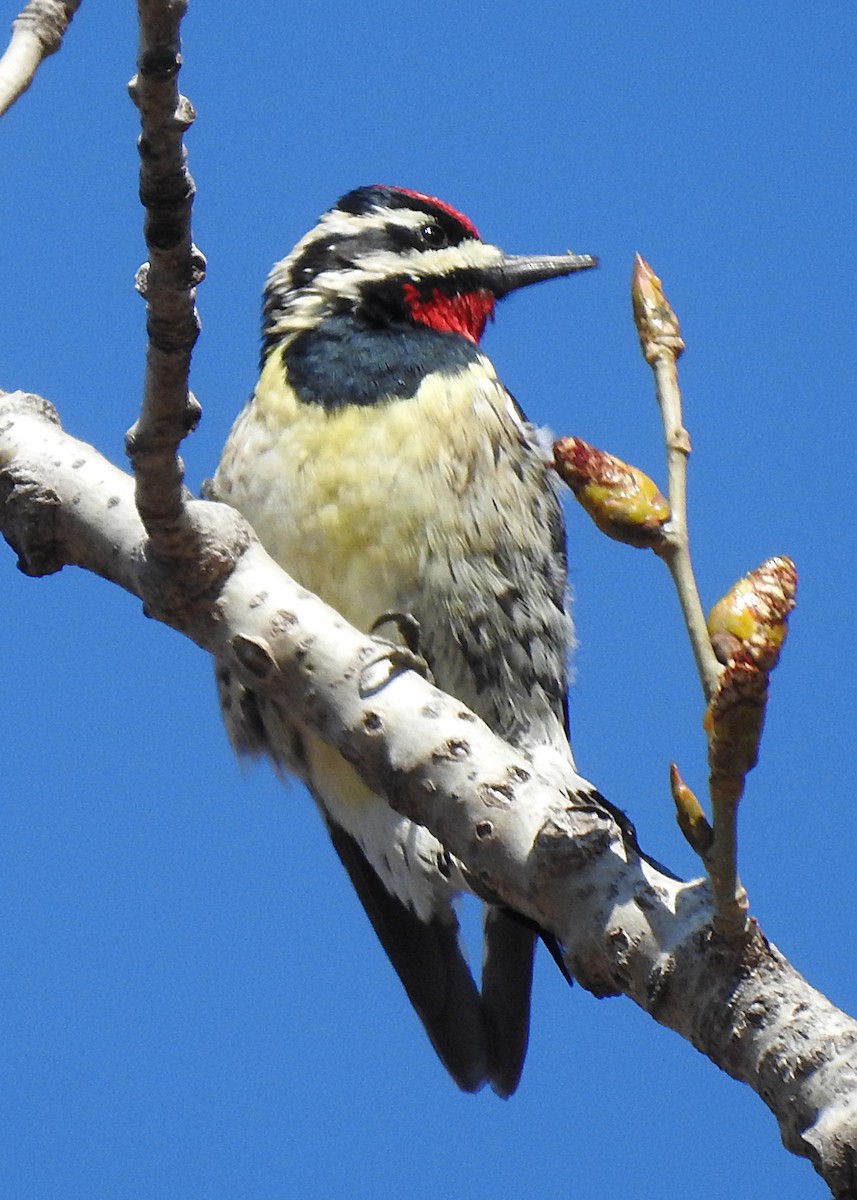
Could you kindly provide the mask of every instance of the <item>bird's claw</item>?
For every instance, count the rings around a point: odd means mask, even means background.
[[[383,649],[365,665],[361,674],[361,695],[372,695],[402,671],[413,671],[433,683],[432,675],[428,662],[418,653],[419,639],[419,622],[410,614],[395,612],[385,612],[379,616],[370,628],[370,633],[375,636],[379,628],[387,623],[395,625],[404,645],[382,639]],[[383,663],[387,669],[383,677],[375,678],[373,670]]]

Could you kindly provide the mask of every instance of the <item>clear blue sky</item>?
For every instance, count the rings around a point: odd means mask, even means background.
[[[791,553],[801,572],[799,607],[775,683],[762,757],[741,812],[741,865],[753,909],[769,937],[832,1000],[856,1012],[854,859],[855,465],[853,11],[847,4],[513,3],[258,3],[229,10],[196,2],[186,24],[183,86],[199,112],[187,146],[199,189],[194,236],[210,262],[192,383],[206,413],[184,456],[193,489],[213,469],[224,435],[255,380],[259,291],[268,268],[339,194],[358,184],[388,181],[439,194],[470,215],[485,235],[511,251],[587,250],[602,256],[599,272],[523,292],[503,305],[486,342],[502,376],[534,420],[594,442],[663,477],[657,414],[629,315],[628,280],[634,250],[643,251],[664,280],[689,344],[680,368],[693,444],[691,499],[695,559],[706,604],[770,553]],[[224,741],[205,655],[142,615],[135,600],[73,570],[40,582],[20,577],[8,550],[2,563],[3,775],[0,859],[0,1192],[1,1200],[269,1200],[297,1196],[424,1200],[442,1196],[814,1199],[827,1193],[809,1167],[782,1151],[773,1120],[755,1097],[624,1000],[598,1002],[539,962],[530,1053],[520,1092],[510,1101],[458,1095],[436,1062],[304,796],[261,769],[242,774]],[[119,462],[140,393],[144,312],[131,281],[144,252],[136,197],[135,112],[125,93],[137,46],[131,3],[89,4],[2,129],[2,387],[39,391],[58,405],[65,425]],[[664,570],[651,556],[604,541],[577,511],[568,512],[579,643],[572,702],[574,740],[582,769],[636,820],[645,846],[688,876],[697,866],[673,824],[666,777],[671,757],[700,791],[705,779],[699,691]]]

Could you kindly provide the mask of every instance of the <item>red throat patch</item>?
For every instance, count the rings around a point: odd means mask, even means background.
[[[495,300],[490,291],[480,291],[447,296],[438,289],[433,289],[430,298],[421,298],[417,286],[406,282],[403,286],[404,298],[414,320],[438,331],[456,333],[476,344],[480,341],[488,319],[493,316]]]

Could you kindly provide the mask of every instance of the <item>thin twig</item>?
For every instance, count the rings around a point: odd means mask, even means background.
[[[691,448],[689,435],[684,427],[676,363],[684,347],[677,318],[665,298],[659,280],[644,259],[637,254],[632,282],[632,296],[635,318],[644,357],[652,368],[664,432],[667,464],[668,499],[672,516],[663,531],[664,537],[655,549],[668,565],[678,596],[704,694],[708,701],[716,688],[721,670],[711,646],[690,557],[686,496],[687,462]]]
[[[652,547],[667,564],[677,590],[707,704],[705,723],[708,740],[712,821],[710,827],[697,801],[672,765],[671,784],[679,826],[701,858],[712,883],[715,929],[728,938],[742,937],[748,929],[748,901],[737,870],[737,815],[747,773],[755,765],[767,701],[769,672],[775,664],[786,632],[786,619],[794,603],[796,575],[791,559],[773,558],[738,583],[714,608],[705,622],[690,558],[686,498],[687,464],[691,443],[683,423],[676,363],[684,348],[677,317],[665,297],[660,281],[642,257],[637,254],[632,283],[634,315],[644,356],[653,370],[666,445],[670,518]]]
[[[174,559],[194,552],[196,539],[186,518],[182,463],[177,452],[181,441],[197,424],[200,408],[187,387],[192,350],[200,329],[194,302],[196,287],[204,276],[205,261],[191,241],[190,215],[195,186],[186,166],[183,134],[195,117],[191,103],[178,92],[177,79],[181,64],[179,28],[186,8],[185,0],[137,0],[140,35],[137,74],[129,85],[130,94],[140,112],[142,132],[139,140],[141,200],[146,209],[145,234],[149,259],[138,271],[137,289],[146,298],[148,343],[141,415],[127,435],[127,449],[135,472],[137,505],[155,553]]]
[[[0,61],[0,115],[4,114],[30,85],[41,62],[59,49],[66,30],[82,0],[29,0],[13,23],[10,41]]]
[[[726,938],[740,937],[747,931],[749,920],[749,903],[746,891],[738,875],[737,844],[737,817],[739,804],[744,791],[744,777],[739,780],[719,778],[712,773],[709,783],[712,813],[713,840],[710,850],[702,857],[711,883],[714,912],[714,928]]]
[[[668,566],[677,592],[703,691],[709,707],[719,698],[723,669],[715,654],[700,601],[690,554],[687,515],[687,461],[692,449],[683,421],[676,361],[685,348],[678,321],[663,292],[660,280],[638,253],[632,280],[632,301],[642,352],[653,372],[665,439],[670,517],[655,550]],[[713,823],[709,830],[698,804],[672,767],[672,788],[680,826],[702,859],[712,885],[715,927],[725,936],[741,936],[747,928],[748,899],[737,875],[737,811],[744,784],[744,774],[724,776],[712,766],[709,780]],[[709,751],[711,756],[715,736],[709,727]]]

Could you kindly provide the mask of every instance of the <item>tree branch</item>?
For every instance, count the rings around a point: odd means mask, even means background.
[[[0,117],[4,114],[30,85],[41,62],[60,48],[64,34],[82,0],[29,0],[13,23],[11,39],[0,61]]]
[[[530,760],[495,737],[481,721],[401,663],[399,649],[362,635],[275,566],[238,515],[225,506],[194,500],[186,509],[205,563],[202,574],[153,554],[133,505],[133,481],[91,449],[62,432],[53,409],[38,398],[17,394],[0,399],[0,527],[30,574],[44,574],[72,562],[115,582],[141,598],[148,612],[227,661],[255,690],[282,690],[302,719],[342,752],[371,787],[381,789],[397,809],[428,827],[467,866],[477,889],[498,897],[558,935],[575,978],[596,996],[621,993],[684,1037],[728,1073],[754,1088],[773,1112],[789,1150],[809,1157],[837,1196],[853,1195],[857,1130],[857,1027],[796,973],[751,922],[744,937],[726,940],[714,932],[708,882],[678,883],[629,852],[616,825],[584,795],[569,792],[560,763]]]
[[[752,1086],[776,1116],[787,1148],[810,1158],[838,1197],[857,1196],[857,1025],[801,979],[751,921],[727,939],[715,927],[710,883],[676,881],[639,857],[604,810],[548,751],[535,760],[503,743],[475,716],[415,673],[401,649],[363,635],[289,577],[268,557],[245,522],[226,506],[191,500],[183,487],[178,447],[199,416],[187,387],[188,367],[198,328],[193,298],[205,266],[189,235],[193,182],[186,168],[182,139],[194,111],[175,86],[181,61],[178,33],[185,0],[138,0],[141,33],[138,72],[130,88],[141,115],[141,197],[146,208],[147,261],[137,279],[146,300],[149,341],[142,410],[127,439],[135,480],[65,433],[52,406],[34,396],[0,394],[0,527],[28,575],[48,574],[73,563],[138,595],[148,613],[185,634],[228,666],[256,692],[276,692],[399,811],[430,829],[465,866],[475,891],[503,901],[558,936],[575,979],[597,996],[624,994],[734,1077]],[[0,61],[0,105],[4,73],[28,83],[42,56],[58,46],[65,24],[34,58],[31,30]],[[668,426],[671,501],[684,513],[681,415],[673,407]],[[675,372],[676,345],[657,346],[658,395],[667,395]],[[33,0],[24,12],[64,10],[66,25],[76,6]],[[644,483],[634,477],[625,483],[652,504]],[[642,519],[658,531],[664,523],[656,511]],[[707,660],[699,663],[703,675],[720,669]]]
[[[182,461],[177,455],[180,442],[198,423],[201,408],[188,389],[189,360],[200,329],[194,302],[197,285],[204,279],[205,259],[191,241],[190,217],[195,187],[187,167],[182,138],[195,116],[191,103],[178,92],[177,81],[181,63],[179,25],[186,8],[185,0],[138,0],[140,35],[137,75],[129,83],[129,92],[140,113],[142,130],[138,145],[140,157],[140,197],[146,211],[144,228],[149,259],[138,271],[136,285],[147,304],[148,347],[140,417],[127,435],[126,446],[137,483],[137,507],[156,552],[167,558],[195,554],[193,525],[186,520]]]

